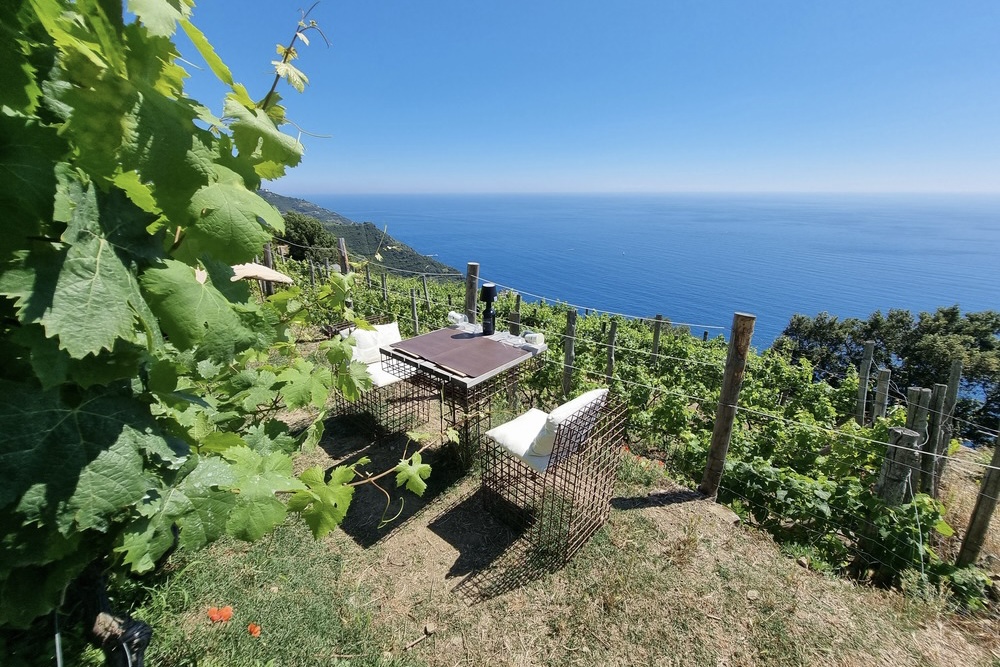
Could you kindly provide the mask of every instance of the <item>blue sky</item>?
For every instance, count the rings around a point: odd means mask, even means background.
[[[302,136],[307,152],[302,164],[266,187],[285,194],[514,192],[1000,192],[1000,1],[781,0],[535,0],[387,0],[364,2],[324,0],[311,13],[331,42],[329,49],[315,33],[296,63],[311,80],[303,95],[281,84],[289,117],[303,130],[330,138]],[[258,98],[268,90],[275,43],[289,41],[303,3],[280,0],[244,0],[240,4],[202,1],[192,16],[240,81]],[[188,93],[220,112],[222,93],[209,71],[191,69]],[[179,38],[182,54],[199,64],[197,54]]]

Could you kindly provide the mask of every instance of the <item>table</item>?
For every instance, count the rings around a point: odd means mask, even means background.
[[[491,400],[503,390],[512,393],[523,371],[536,368],[547,345],[530,345],[521,338],[503,331],[487,337],[477,332],[475,325],[464,324],[441,329],[385,346],[380,348],[384,370],[418,385],[438,390],[442,403],[442,432],[446,424],[459,430],[460,438],[460,457],[464,465],[470,465],[480,445],[483,433],[492,426]]]

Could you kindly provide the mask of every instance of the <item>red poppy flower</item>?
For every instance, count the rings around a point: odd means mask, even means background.
[[[251,636],[255,637],[259,637],[261,633],[261,626],[255,623],[250,623],[248,626],[248,631]]]
[[[212,623],[223,622],[229,621],[233,615],[233,611],[232,607],[227,605],[227,606],[220,608],[212,606],[208,610],[208,614],[209,618]]]

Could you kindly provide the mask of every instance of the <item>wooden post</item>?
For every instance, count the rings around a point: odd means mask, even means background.
[[[658,357],[659,353],[661,333],[663,318],[662,314],[657,314],[655,318],[653,334],[652,355],[654,363],[659,361]]]
[[[340,271],[342,275],[346,275],[350,272],[350,268],[346,244],[346,240],[343,238],[338,238],[338,248]]]
[[[310,277],[310,284],[313,288],[315,285],[315,266],[313,261],[309,259]]]
[[[865,426],[865,419],[868,384],[875,345],[874,341],[865,341],[864,347],[863,357],[859,367],[859,383],[856,412],[856,421],[858,425]]]
[[[270,241],[264,245],[264,265],[268,268],[273,269],[273,262],[272,251]],[[273,285],[271,281],[262,281],[262,287],[265,297],[273,295],[274,291]]]
[[[382,272],[381,277],[381,281],[383,300],[386,306],[388,306],[389,300],[388,296],[387,283],[387,274]]]
[[[931,393],[928,412],[927,436],[921,448],[924,452],[921,458],[921,471],[919,489],[920,493],[932,494],[939,438],[941,437],[943,418],[943,408],[947,391],[947,385],[938,383],[934,385]]]
[[[567,321],[564,339],[564,365],[562,383],[563,397],[567,399],[572,387],[572,378],[575,362],[575,347],[577,311],[573,309],[567,312]]]
[[[325,276],[324,280],[328,281],[329,280],[330,268],[330,263],[329,258],[325,258],[324,263],[325,261]]]
[[[431,306],[431,302],[429,298],[427,275],[423,273],[422,278],[423,290],[425,301],[426,308],[430,311]]]
[[[698,488],[699,493],[714,499],[717,495],[731,438],[739,396],[745,371],[748,353],[756,319],[754,315],[736,312],[734,315],[720,398],[718,402],[707,464],[703,479]]]
[[[915,481],[919,472],[920,457],[916,447],[920,434],[916,431],[906,428],[890,428],[890,441],[874,492],[889,505],[898,505],[912,498]]]
[[[618,326],[618,320],[612,320],[607,345],[608,349],[607,354],[606,377],[607,383],[610,384],[614,378],[615,352],[616,341]]]
[[[942,432],[937,444],[935,471],[932,486],[932,494],[935,499],[939,497],[939,488],[946,460],[946,455],[952,438],[954,434],[954,413],[957,402],[960,383],[963,367],[962,360],[954,360],[951,366],[943,410],[944,416],[942,422]]]
[[[1000,436],[994,444],[994,449],[990,465],[985,471],[977,499],[956,563],[960,567],[975,564],[985,540],[993,514],[996,508],[1000,494]]]
[[[872,424],[874,424],[876,418],[885,418],[887,410],[889,385],[891,376],[891,369],[879,369],[876,388],[876,393],[873,411]]]
[[[411,288],[411,309],[414,333],[414,336],[419,335],[419,324],[417,307],[416,290],[415,288]]]
[[[477,295],[479,272],[480,264],[470,261],[467,265],[465,305],[465,313],[470,324],[475,324],[477,320]]]
[[[372,283],[370,269],[370,265],[366,264],[365,266],[366,282],[368,290],[372,289]]]
[[[927,424],[928,410],[932,393],[930,389],[915,387],[910,387],[907,391],[908,408],[907,413],[906,428],[916,431],[920,436],[919,444],[925,442],[928,436]]]
[[[513,336],[520,336],[520,318],[521,298],[521,294],[516,294],[515,301],[515,306],[513,312],[510,313],[508,321],[509,331]]]

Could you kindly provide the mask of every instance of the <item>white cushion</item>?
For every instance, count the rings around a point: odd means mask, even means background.
[[[391,323],[382,325],[375,325],[375,330],[378,335],[377,346],[385,346],[402,341],[398,322]]]
[[[602,407],[606,401],[609,389],[605,388],[600,388],[586,392],[554,409],[548,414],[546,422],[531,447],[530,455],[547,455],[551,454],[555,441],[556,434],[562,423],[594,402],[599,402],[598,408]],[[593,419],[583,427],[578,435],[583,438],[588,435],[596,419],[596,412]]]
[[[368,364],[368,372],[376,388],[385,387],[401,380],[400,378],[386,371],[382,367],[381,362]]]
[[[516,418],[501,425],[487,431],[486,435],[492,439],[510,453],[523,461],[538,472],[544,472],[547,467],[549,459],[549,455],[533,455],[530,450],[532,445],[545,425],[548,415],[540,410],[533,408]]]
[[[382,360],[379,351],[378,332],[356,328],[352,334],[355,341],[355,346],[352,356],[353,360],[366,364],[371,364]]]

